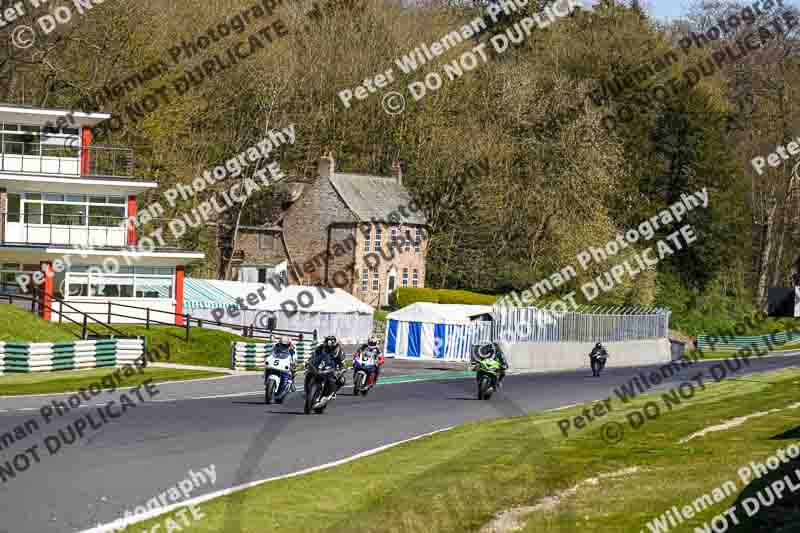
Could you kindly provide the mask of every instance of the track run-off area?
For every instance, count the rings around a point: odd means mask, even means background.
[[[213,467],[215,480],[193,486],[188,500],[235,486],[336,462],[366,451],[467,422],[561,408],[608,397],[639,373],[653,371],[659,367],[614,368],[613,360],[598,379],[588,369],[554,373],[509,375],[501,392],[488,401],[477,401],[475,380],[464,372],[463,367],[418,363],[416,367],[404,365],[386,372],[378,386],[366,396],[353,397],[349,383],[322,415],[303,415],[303,392],[294,393],[283,405],[265,405],[261,375],[251,374],[192,381],[156,384],[158,392],[97,429],[87,428],[82,438],[50,455],[42,441],[82,416],[101,408],[111,398],[117,399],[121,390],[73,410],[43,425],[40,407],[67,398],[68,394],[0,398],[0,433],[11,431],[35,417],[41,427],[0,450],[2,464],[37,443],[40,460],[0,484],[1,517],[0,532],[26,533],[80,531],[116,520],[186,478],[188,473]],[[728,379],[746,379],[746,375],[800,366],[800,354],[750,358],[750,365]],[[713,379],[708,370],[720,361],[700,361],[652,388],[649,392],[671,388],[702,372],[710,383]]]

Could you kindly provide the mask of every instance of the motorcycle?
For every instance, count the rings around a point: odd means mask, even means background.
[[[499,374],[502,369],[502,364],[493,357],[479,357],[473,358],[473,370],[477,370],[478,400],[486,400],[490,399],[493,393],[497,390]]]
[[[605,348],[602,348],[599,354],[593,355],[590,354],[590,363],[593,373],[593,377],[599,377],[600,373],[604,368],[606,364],[607,359],[609,355]]]
[[[353,393],[356,397],[359,393],[365,396],[376,383],[379,350],[367,350],[363,352],[355,352],[353,359],[353,365],[354,371],[353,380],[354,384]]]
[[[272,353],[265,358],[265,403],[270,404],[274,402],[280,404],[290,392],[294,392],[295,388],[292,377],[292,361],[290,351],[286,348],[280,348],[274,347]]]
[[[305,414],[310,414],[312,410],[318,414],[323,413],[328,404],[333,397],[335,391],[326,391],[325,386],[329,376],[333,376],[335,380],[342,380],[346,369],[338,370],[334,367],[329,366],[325,361],[320,362],[318,366],[310,361],[306,365],[307,384],[305,392],[306,396],[304,410]]]

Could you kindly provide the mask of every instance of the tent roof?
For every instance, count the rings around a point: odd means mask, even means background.
[[[486,314],[492,314],[493,306],[475,305],[441,304],[422,302],[417,302],[391,313],[387,315],[387,319],[403,321],[415,321],[431,323],[439,323],[460,324],[469,323],[471,317]]]
[[[245,308],[257,310],[282,311],[281,304],[289,300],[296,302],[312,302],[307,307],[298,306],[297,311],[312,313],[349,313],[356,312],[373,315],[374,309],[341,289],[325,289],[318,287],[291,285],[283,287],[278,291],[271,284],[266,284],[221,280],[206,280],[186,278],[185,283],[186,294],[184,306],[192,308],[240,307],[236,300],[241,297]],[[258,300],[255,305],[247,304],[248,297],[251,293]],[[294,311],[296,307],[287,305],[287,311]],[[300,293],[306,293],[299,299]]]

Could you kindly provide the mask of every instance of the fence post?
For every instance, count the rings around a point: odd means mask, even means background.
[[[185,314],[186,320],[186,326],[185,324],[186,331],[186,342],[189,342],[190,336],[190,325],[191,317],[189,313]]]
[[[150,330],[149,329],[150,315],[150,309],[148,306],[146,309],[146,329]]]
[[[82,340],[86,340],[87,334],[87,315],[85,312],[83,315],[81,338]]]
[[[112,319],[111,318],[111,313],[112,304],[109,300],[108,305],[107,320],[108,324],[111,324]]]

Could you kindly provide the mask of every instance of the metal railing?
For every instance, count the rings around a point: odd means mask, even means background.
[[[532,307],[520,308],[509,306],[496,306],[493,312],[495,340],[507,342],[614,342],[651,339],[668,338],[670,310],[663,308],[634,308],[626,307],[588,308],[574,312],[556,312]]]
[[[128,247],[129,219],[122,217],[100,215],[25,213],[0,211],[0,225],[5,221],[2,243],[7,244],[35,244],[124,248]],[[158,241],[154,240],[154,244],[157,249],[185,249],[178,238],[168,231],[170,219],[151,219],[145,224],[132,229],[137,236],[147,236],[160,229]],[[16,223],[22,228],[14,228]]]
[[[92,145],[85,148],[67,143],[63,147],[37,143],[16,141],[4,141],[0,147],[0,171],[10,172],[55,174],[73,176],[133,177],[134,154],[132,149],[99,145]],[[85,158],[89,168],[82,168],[82,162]]]

